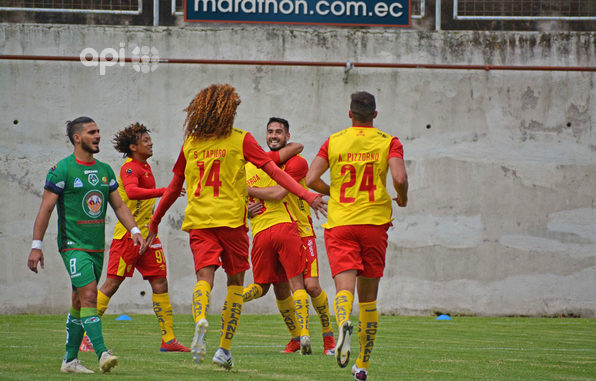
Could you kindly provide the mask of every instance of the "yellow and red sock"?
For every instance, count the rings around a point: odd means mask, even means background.
[[[334,311],[338,328],[340,327],[342,323],[350,319],[350,314],[351,314],[354,296],[350,291],[342,290],[337,292],[334,301]]]
[[[153,309],[158,321],[161,332],[163,342],[167,343],[174,339],[175,337],[173,330],[173,318],[172,314],[173,310],[170,301],[168,292],[164,293],[158,294],[153,293],[152,297],[153,305]]]
[[[263,295],[263,290],[261,286],[259,284],[253,283],[246,287],[243,291],[243,301],[246,302],[259,298]]]
[[[193,292],[192,311],[193,318],[195,323],[202,319],[206,319],[210,302],[211,287],[208,282],[204,281],[198,281],[195,285]]]
[[[359,317],[358,334],[360,346],[360,352],[355,364],[359,368],[363,368],[368,370],[369,366],[370,357],[373,348],[378,326],[379,319],[377,310],[376,301],[364,303],[359,303],[360,314]]]
[[[107,309],[110,299],[110,297],[109,297],[99,290],[98,289],[97,296],[97,310],[98,316],[102,317],[104,313]]]
[[[294,299],[291,294],[289,297],[283,300],[276,299],[277,305],[281,315],[293,339],[299,339],[301,331],[296,315],[296,311],[294,303]]]
[[[220,347],[229,351],[231,347],[231,342],[238,327],[243,305],[243,286],[228,286],[228,290],[221,315],[221,327]]]
[[[308,295],[305,289],[297,289],[293,295],[297,319],[300,327],[300,336],[310,336],[309,329],[309,310],[310,308]]]
[[[321,322],[323,336],[333,332],[330,322],[329,305],[327,295],[323,289],[318,297],[311,298],[312,304],[318,315]]]

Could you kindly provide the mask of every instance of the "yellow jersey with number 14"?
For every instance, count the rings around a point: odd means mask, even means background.
[[[247,132],[239,129],[234,128],[229,136],[224,138],[200,140],[188,138],[182,149],[186,162],[184,173],[186,183],[188,203],[185,212],[185,218],[182,226],[182,230],[198,229],[220,227],[237,227],[245,225],[247,192],[246,184],[245,161],[243,149],[243,142]]]
[[[328,157],[330,172],[330,198],[328,204],[328,220],[323,226],[328,229],[337,226],[366,224],[381,225],[391,222],[392,201],[386,190],[386,181],[390,143],[393,137],[373,127],[351,127],[329,136]]]

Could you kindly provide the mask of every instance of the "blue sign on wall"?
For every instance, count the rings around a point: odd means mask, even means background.
[[[410,0],[185,0],[185,21],[244,23],[310,24],[323,25],[365,26],[404,27],[410,26]]]

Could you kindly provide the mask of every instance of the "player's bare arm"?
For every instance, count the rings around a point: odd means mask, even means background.
[[[149,233],[145,240],[145,244],[141,248],[140,252],[141,254],[152,244],[158,233],[158,226],[163,216],[180,195],[183,191],[183,187],[185,178],[174,174],[171,181],[163,195],[159,204],[153,215],[153,216],[149,225]],[[186,193],[184,189],[184,194]]]
[[[313,160],[306,176],[306,183],[308,187],[322,194],[329,195],[329,191],[330,189],[329,185],[324,182],[321,177],[329,167],[328,162],[324,159],[318,156],[316,156]]]
[[[280,161],[280,163],[284,163],[291,158],[299,154],[303,151],[304,145],[300,143],[297,143],[291,142],[289,143],[288,143],[282,148],[278,150]]]
[[[256,187],[248,187],[248,195],[252,197],[261,199],[263,200],[280,201],[290,192],[282,187],[278,185],[275,186],[258,188]]]
[[[33,241],[42,241],[48,226],[51,215],[59,198],[59,195],[47,190],[44,190],[41,205],[34,223],[33,234]],[[42,269],[45,267],[43,252],[41,248],[32,248],[28,259],[27,264],[30,270],[38,274],[37,267],[39,263]]]
[[[109,202],[115,213],[118,219],[124,226],[132,235],[132,239],[135,245],[140,245],[140,248],[143,248],[145,241],[140,233],[135,220],[130,210],[122,200],[119,191],[115,190],[110,193],[109,198]],[[135,231],[132,230],[136,227]]]
[[[311,207],[314,210],[317,217],[319,212],[326,216],[327,206],[327,201],[322,199],[323,195],[310,192],[305,189],[288,174],[280,169],[272,161],[268,161],[262,168],[272,179],[292,193],[304,199]]]
[[[396,157],[392,157],[388,159],[388,163],[390,170],[393,182],[394,187],[397,193],[397,197],[393,198],[400,207],[405,207],[407,204],[408,179],[404,161],[403,159]]]

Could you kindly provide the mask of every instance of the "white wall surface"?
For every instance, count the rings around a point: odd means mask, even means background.
[[[382,313],[425,314],[436,312],[482,315],[567,315],[596,316],[596,133],[596,96],[594,72],[432,70],[354,68],[344,84],[342,68],[159,64],[156,70],[146,74],[135,71],[131,65],[108,67],[102,76],[98,67],[85,67],[79,62],[0,60],[0,273],[0,313],[56,313],[68,311],[70,284],[55,245],[57,226],[54,214],[44,241],[45,269],[36,275],[26,268],[34,219],[38,210],[47,169],[73,150],[65,135],[65,121],[85,114],[95,119],[102,132],[101,152],[96,157],[118,169],[123,160],[109,142],[117,130],[139,120],[153,130],[154,156],[150,161],[159,186],[166,186],[183,139],[184,108],[195,94],[210,83],[231,83],[242,97],[235,126],[250,131],[263,146],[266,119],[274,115],[289,119],[293,140],[305,143],[304,155],[310,162],[329,134],[349,126],[348,111],[350,93],[364,89],[376,95],[379,114],[375,125],[403,141],[410,186],[408,208],[393,208],[396,219],[390,231],[386,273],[381,282],[379,309]],[[595,66],[596,33],[430,32],[372,28],[364,29],[268,26],[216,25],[164,28],[0,24],[0,54],[78,56],[83,49],[124,48],[128,58],[136,46],[156,47],[161,58],[467,64],[571,66]],[[163,219],[159,232],[167,254],[171,299],[176,313],[189,313],[195,276],[186,233],[179,230],[186,201],[180,198]],[[113,298],[107,313],[152,313],[150,286],[136,274]],[[321,222],[315,220],[323,286],[331,300],[335,294],[325,252]],[[261,300],[245,304],[245,313],[277,313],[272,293]],[[219,313],[225,293],[225,275],[219,270],[210,313]],[[106,235],[108,248],[116,216],[110,210]]]

